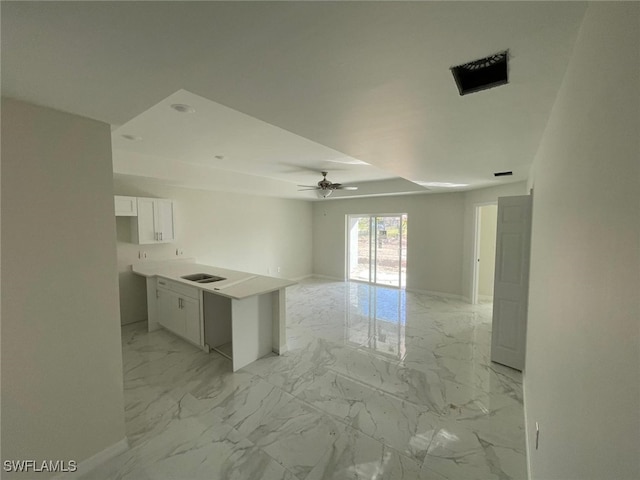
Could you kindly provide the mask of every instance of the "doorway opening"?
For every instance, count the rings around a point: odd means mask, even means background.
[[[347,215],[347,222],[347,278],[351,281],[358,281],[381,285],[404,288],[406,284],[407,228],[408,218],[407,214],[380,214],[376,215]]]
[[[497,203],[488,203],[475,205],[475,238],[474,243],[472,301],[473,304],[484,303],[491,303],[493,298],[496,243],[497,217]]]

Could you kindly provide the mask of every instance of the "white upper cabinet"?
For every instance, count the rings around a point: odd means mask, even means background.
[[[173,201],[168,199],[142,198],[137,198],[137,217],[132,218],[132,238],[134,243],[141,244],[170,243],[175,240],[174,222],[173,213]]]
[[[114,196],[115,212],[115,216],[137,216],[137,198],[130,196]]]
[[[158,223],[158,231],[160,234],[160,242],[171,242],[175,241],[174,228],[173,201],[165,199],[156,199],[156,208]]]

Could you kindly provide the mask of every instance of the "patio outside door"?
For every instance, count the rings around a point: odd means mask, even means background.
[[[348,279],[382,285],[404,288],[406,282],[407,224],[407,214],[395,214],[393,215],[348,215]]]

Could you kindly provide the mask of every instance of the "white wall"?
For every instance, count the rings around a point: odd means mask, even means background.
[[[121,349],[116,260],[115,223],[113,216],[110,125],[12,100],[2,99],[2,250],[1,255],[2,297],[2,460],[35,459],[84,460],[125,438]],[[32,473],[15,477],[34,478]],[[36,478],[48,478],[46,472]]]
[[[424,290],[456,295],[461,294],[461,284],[464,205],[464,193],[444,193],[377,197],[339,200],[325,200],[313,203],[313,267],[314,273],[343,279],[345,275],[346,241],[346,214],[408,213],[407,254],[407,289]]]
[[[476,260],[474,252],[475,222],[475,205],[497,202],[498,197],[524,195],[528,193],[526,182],[518,182],[509,184],[470,191],[464,193],[464,221],[462,254],[462,275],[461,280],[462,284],[461,289],[463,297],[470,301],[473,283],[473,265]]]
[[[532,479],[628,480],[640,478],[640,251],[640,3],[605,2],[589,4],[571,59],[533,167],[534,193],[529,317],[525,380],[525,400]],[[532,449],[535,421],[540,422],[540,449]]]
[[[131,273],[131,264],[138,261],[138,251],[147,251],[147,260],[175,259],[177,248],[184,250],[184,257],[195,257],[198,262],[243,271],[286,278],[297,278],[312,274],[312,207],[310,202],[167,186],[158,181],[136,177],[116,175],[114,181],[115,194],[174,199],[176,242],[171,244],[151,245],[137,245],[131,243],[130,219],[126,217],[117,217],[118,255],[118,267],[120,280],[121,316],[123,324],[144,320],[147,316],[145,280]]]
[[[497,205],[485,205],[480,207],[479,257],[478,270],[478,294],[482,296],[489,297],[493,296],[495,262],[496,235],[497,223]]]

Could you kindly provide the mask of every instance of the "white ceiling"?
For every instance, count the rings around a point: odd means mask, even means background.
[[[181,180],[183,185],[217,189],[222,183],[224,190],[300,198],[317,199],[315,192],[301,193],[298,185],[316,185],[322,178],[321,171],[329,171],[329,179],[345,185],[354,182],[362,186],[357,195],[371,194],[369,187],[374,186],[377,194],[426,192],[424,187],[407,181],[390,183],[396,176],[322,145],[184,90],[180,90],[121,126],[111,130],[115,173],[140,175],[169,180]],[[180,113],[172,108],[173,104],[192,107],[192,112]],[[348,192],[333,192],[335,197],[348,196]]]
[[[580,2],[36,2],[2,2],[2,94],[114,124],[114,169],[117,173],[161,178],[182,185],[299,198],[314,198],[307,192],[297,192],[296,183],[317,183],[320,170],[329,169],[329,180],[362,186],[355,194],[406,193],[425,190],[410,181],[451,182],[477,188],[526,178],[565,70],[586,4]],[[510,49],[510,84],[460,98],[448,68],[498,51]],[[179,114],[167,107],[172,103],[188,103],[197,108],[195,114]],[[493,171],[513,170],[514,176],[495,180]],[[142,137],[140,141],[125,141],[120,135],[124,133]]]

